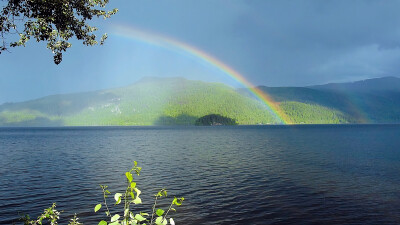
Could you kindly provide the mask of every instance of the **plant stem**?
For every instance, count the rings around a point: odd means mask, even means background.
[[[155,213],[155,209],[157,202],[157,200],[158,196],[156,196],[154,205],[153,206],[152,216],[150,222],[151,220],[151,224],[149,225],[152,225],[154,221],[153,220],[154,215]]]
[[[106,195],[104,186],[101,186],[103,191],[104,204],[105,204],[108,214],[108,215],[111,219],[111,214],[109,210],[108,206],[106,202]]]
[[[172,202],[164,217],[162,221],[165,219],[166,219],[167,216],[171,208],[172,208],[173,202]]]
[[[124,201],[124,213],[125,215],[125,210],[128,209],[129,209],[129,205],[130,205],[127,201],[127,197],[128,189],[130,188],[130,184],[128,180],[128,185],[126,191],[125,190]],[[124,219],[127,220],[127,217],[129,217],[129,212],[127,216],[124,215]]]

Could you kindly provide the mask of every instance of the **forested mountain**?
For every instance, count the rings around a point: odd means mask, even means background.
[[[210,114],[217,114],[235,119],[239,124],[266,124],[279,122],[267,111],[265,105],[256,100],[240,94],[234,88],[218,83],[210,83],[198,81],[192,81],[181,78],[146,78],[130,86],[93,92],[50,96],[30,101],[18,103],[8,103],[0,106],[0,125],[5,126],[53,126],[64,125],[68,126],[105,125],[193,125],[198,118]]]
[[[311,88],[344,96],[344,99],[350,103],[354,109],[358,110],[359,115],[367,122],[372,123],[400,123],[400,79],[395,77],[384,77],[382,78],[378,78],[348,83],[341,83],[313,86],[309,87]]]
[[[245,89],[236,90],[224,84],[198,81],[192,81],[181,78],[146,78],[134,84],[125,87],[91,92],[48,96],[43,98],[17,103],[7,103],[0,106],[0,126],[59,126],[126,125],[193,125],[197,119],[210,114],[218,114],[222,116],[231,118],[239,124],[275,124],[280,122],[266,109],[264,104],[255,98]],[[276,101],[293,122],[299,124],[360,123],[400,123],[400,78],[388,77],[350,83],[332,84],[304,87],[259,87]]]
[[[329,112],[324,112],[319,115],[334,113],[337,120],[330,122],[349,123],[400,123],[400,79],[395,77],[385,77],[347,83],[334,83],[323,85],[304,87],[278,87],[274,88],[268,87],[260,87],[263,91],[267,93],[277,102],[281,102],[281,106],[292,119],[295,123],[313,123],[318,121],[315,112],[317,107],[322,107],[330,109]],[[324,116],[320,116],[320,122],[322,118],[327,118]]]

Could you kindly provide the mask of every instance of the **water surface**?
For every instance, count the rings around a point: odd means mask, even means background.
[[[0,224],[10,224],[18,218],[19,213],[28,213],[32,216],[36,216],[52,203],[57,201],[57,208],[64,211],[62,215],[69,218],[76,212],[84,224],[97,224],[103,214],[93,214],[93,207],[102,200],[102,194],[98,184],[108,184],[112,192],[124,190],[124,172],[130,168],[134,159],[144,168],[138,182],[144,204],[138,210],[150,211],[152,196],[159,188],[166,187],[171,195],[185,196],[184,203],[173,216],[177,224],[400,224],[400,148],[400,125],[342,125],[338,126],[246,126],[224,127],[136,127],[44,128],[0,128]]]

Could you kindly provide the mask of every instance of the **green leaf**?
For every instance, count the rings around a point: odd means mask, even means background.
[[[135,182],[131,182],[130,185],[133,190],[136,186],[136,183]]]
[[[164,212],[165,211],[161,209],[157,209],[156,213],[158,216],[162,216]]]
[[[184,199],[183,197],[179,198],[174,197],[174,201],[173,199],[172,204],[174,204],[178,206],[180,206],[182,203]]]
[[[116,202],[116,204],[119,204],[121,202],[121,198],[122,194],[120,193],[116,193],[114,196],[114,198]]]
[[[115,204],[117,205],[121,203],[121,198],[119,198],[119,199]]]
[[[121,224],[117,221],[115,222],[108,224],[110,225],[119,225]]]
[[[163,218],[164,217],[161,216],[157,217],[157,218],[155,222],[157,225],[162,225],[163,223]]]
[[[137,161],[134,161],[134,165],[136,168],[137,164]]]
[[[133,178],[132,174],[130,172],[126,172],[125,174],[127,178],[130,183],[132,182]]]
[[[136,174],[139,176],[140,176],[140,172],[142,168],[141,167],[137,167],[135,170]]]
[[[120,217],[120,215],[119,214],[115,214],[111,219],[111,222],[113,222],[117,221]]]
[[[134,192],[129,192],[130,195],[132,199],[135,199],[135,197],[133,193]]]
[[[129,208],[127,208],[128,209],[125,209],[124,214],[125,218],[127,216],[129,212]]]
[[[102,205],[101,204],[97,204],[94,209],[95,213],[96,212],[100,209]]]
[[[166,198],[167,194],[167,191],[163,189],[161,190],[157,193],[158,198],[159,197],[165,196]]]
[[[138,214],[136,214],[135,217],[135,219],[141,222],[142,221],[146,220],[142,215]]]
[[[142,202],[140,198],[138,197],[136,197],[133,201],[134,204],[141,204]]]
[[[98,225],[107,225],[107,222],[103,220],[101,221],[100,221]]]
[[[139,189],[135,188],[133,189],[136,191],[137,195],[138,198],[141,193],[141,191]]]

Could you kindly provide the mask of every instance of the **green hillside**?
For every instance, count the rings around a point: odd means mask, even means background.
[[[150,78],[126,87],[86,93],[48,96],[44,98],[20,103],[8,103],[0,106],[0,126],[56,126],[63,125],[67,126],[122,125],[193,125],[198,118],[210,114],[219,114],[233,119],[240,124],[265,124],[278,122],[266,109],[264,105],[256,100],[239,94],[234,88],[218,83],[209,83],[198,81],[191,81],[180,78]]]
[[[258,87],[262,90],[270,95],[275,101],[280,102],[282,108],[294,123],[392,123],[400,123],[400,79],[393,77],[386,77],[348,83],[342,83],[322,85],[306,87]]]
[[[346,96],[339,93],[335,93],[303,87],[258,87],[274,99],[274,101],[279,102],[282,109],[291,119],[295,123],[317,124],[362,123],[353,105],[347,100]]]
[[[0,126],[92,126],[115,125],[194,125],[196,120],[207,115],[217,114],[232,119],[241,125],[248,124],[276,124],[280,122],[267,110],[265,105],[258,100],[245,89],[236,90],[224,84],[198,81],[192,81],[181,78],[147,78],[129,86],[92,92],[49,96],[34,100],[18,103],[7,103],[0,106]],[[305,87],[258,87],[276,101],[292,121],[297,124],[377,123],[400,123],[400,79],[391,77],[344,84],[333,84]]]
[[[316,90],[328,92],[343,96],[352,106],[357,113],[352,116],[359,116],[362,121],[372,123],[400,123],[400,78],[394,77],[384,77],[382,78],[377,78],[360,81],[345,83],[334,83],[308,87]]]
[[[340,111],[330,108],[326,107],[316,104],[310,104],[298,102],[285,101],[280,104],[280,106],[283,110],[286,113],[293,123],[298,124],[337,124],[350,123],[351,118],[344,113]]]

